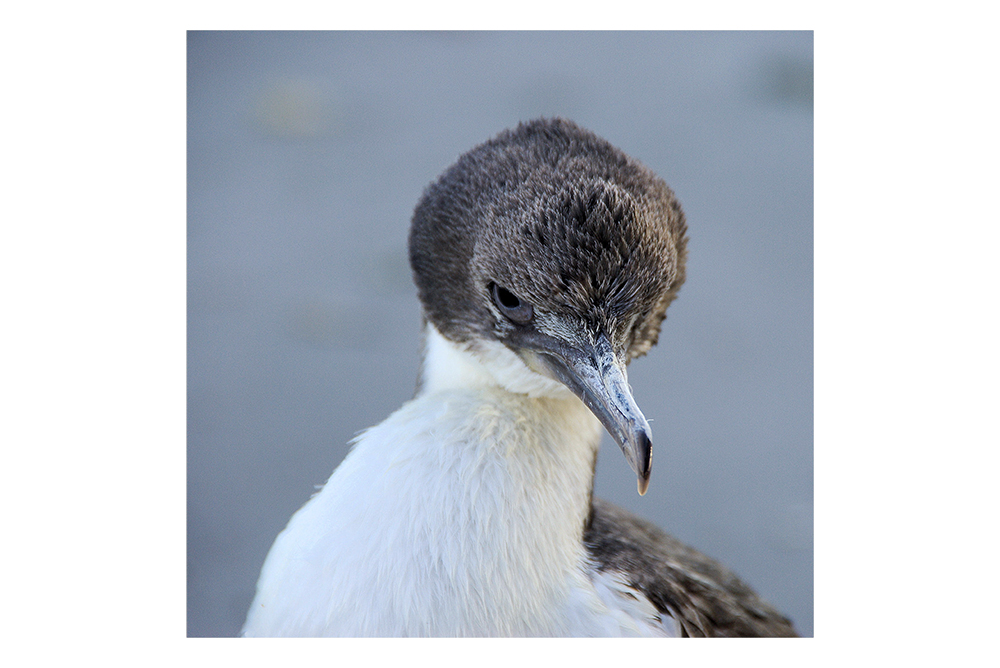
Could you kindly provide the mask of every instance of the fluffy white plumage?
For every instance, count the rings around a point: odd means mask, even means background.
[[[568,636],[678,635],[673,619],[662,621],[649,601],[613,573],[598,574],[591,569],[579,534],[584,523],[601,424],[567,388],[534,372],[503,345],[478,341],[475,351],[458,347],[429,326],[421,392],[381,424],[359,435],[352,450],[325,485],[291,520],[267,557],[243,633],[249,636]]]

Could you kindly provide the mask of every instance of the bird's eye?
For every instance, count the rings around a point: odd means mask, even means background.
[[[533,307],[526,302],[520,299],[509,291],[493,282],[491,287],[492,297],[495,303],[502,313],[510,320],[516,324],[523,325],[530,323],[533,318]]]

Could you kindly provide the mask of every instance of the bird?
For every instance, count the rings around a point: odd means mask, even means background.
[[[675,193],[647,167],[573,121],[543,117],[502,132],[464,154],[425,189],[413,213],[409,237],[409,259],[423,313],[423,356],[415,396],[381,423],[360,433],[325,485],[291,519],[268,552],[242,632],[243,636],[543,636],[683,636],[796,636],[792,623],[724,566],[670,536],[655,525],[593,495],[594,472],[602,428],[614,438],[636,476],[639,495],[649,486],[652,458],[651,430],[628,385],[627,364],[655,346],[667,310],[685,280],[688,225]]]

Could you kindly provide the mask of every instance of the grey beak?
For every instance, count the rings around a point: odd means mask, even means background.
[[[651,469],[651,429],[635,401],[628,385],[625,365],[620,362],[606,336],[602,333],[594,344],[581,347],[557,345],[530,346],[541,354],[536,357],[552,375],[577,395],[602,423],[621,448],[629,464],[636,474],[639,495],[644,495],[648,487]]]

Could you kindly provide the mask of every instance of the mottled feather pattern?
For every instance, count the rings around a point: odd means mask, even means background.
[[[426,190],[415,211],[409,243],[415,281],[428,318],[447,337],[458,342],[478,337],[495,338],[510,325],[486,307],[490,282],[519,286],[520,297],[553,316],[582,315],[593,329],[617,333],[616,348],[627,350],[629,359],[645,353],[655,344],[665,312],[683,282],[686,239],[685,217],[672,191],[655,174],[602,139],[568,121],[557,119],[525,123],[469,151]],[[624,329],[621,322],[637,309],[643,317]],[[447,258],[432,249],[449,248]]]
[[[732,572],[714,560],[673,538],[654,525],[600,499],[593,498],[593,509],[583,536],[589,553],[599,570],[621,573],[628,583],[648,598],[660,612],[676,617],[685,636],[694,637],[716,636],[721,637],[792,637],[797,636],[789,620],[764,601]]]

